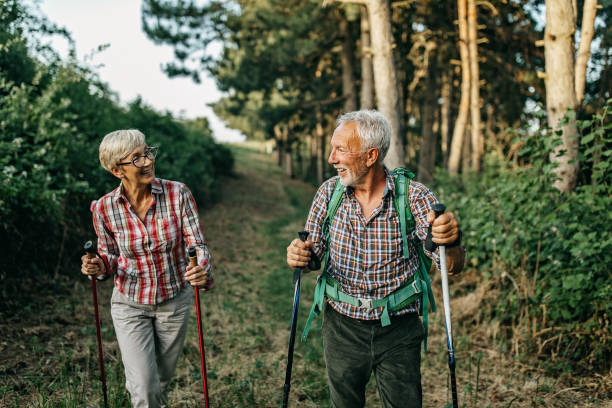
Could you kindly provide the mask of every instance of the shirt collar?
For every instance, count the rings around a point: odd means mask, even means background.
[[[121,199],[121,200],[128,201],[123,193],[121,181],[119,185],[111,194],[114,202],[116,202]],[[163,189],[160,180],[156,177],[151,184],[151,190],[152,194],[163,194]]]
[[[152,194],[162,194],[163,192],[162,184],[158,178],[155,178],[153,182],[151,183],[152,189]]]

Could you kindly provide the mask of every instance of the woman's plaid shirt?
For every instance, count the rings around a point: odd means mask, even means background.
[[[115,285],[121,292],[132,300],[141,304],[157,304],[173,298],[187,283],[184,274],[188,263],[186,249],[192,245],[197,247],[198,264],[204,266],[210,272],[210,256],[200,226],[196,204],[188,188],[182,183],[156,178],[151,185],[153,201],[142,222],[135,213],[122,191],[121,185],[92,204],[93,222],[98,238],[98,252],[104,259],[109,273],[116,272]]]
[[[417,251],[409,237],[408,248],[411,254],[407,259],[403,259],[403,245],[399,219],[393,203],[395,188],[392,176],[385,167],[386,185],[381,205],[375,209],[369,218],[364,217],[360,205],[355,197],[353,188],[348,187],[333,219],[330,224],[330,252],[328,273],[339,282],[341,291],[354,297],[369,299],[383,298],[393,292],[405,283],[417,272],[419,265]],[[322,260],[328,245],[322,233],[323,222],[327,212],[327,207],[338,179],[338,175],[322,184],[315,195],[305,228],[310,234],[310,238],[313,242],[315,252]],[[421,183],[411,181],[409,189],[409,206],[416,223],[416,228],[414,232],[421,241],[425,241],[428,225],[425,215],[437,201],[433,193]],[[383,308],[368,309],[330,300],[329,304],[338,312],[356,319],[371,320],[380,319]],[[420,307],[420,300],[401,310],[389,313],[393,316],[418,311]],[[437,249],[435,253],[424,251],[439,266]]]

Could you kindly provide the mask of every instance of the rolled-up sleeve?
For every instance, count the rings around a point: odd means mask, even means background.
[[[437,268],[440,269],[439,258],[439,251],[437,248],[432,252],[427,250],[424,245],[426,238],[428,229],[430,225],[427,221],[427,214],[438,201],[434,193],[422,184],[417,182],[411,181],[410,202],[410,209],[416,223],[415,232],[416,236],[423,244],[423,248],[426,255],[435,262]]]
[[[97,251],[105,263],[107,269],[106,274],[109,275],[116,274],[119,256],[119,248],[113,233],[108,226],[107,219],[107,214],[104,201],[100,200],[97,204],[92,206],[93,224],[98,240]]]
[[[197,263],[205,268],[206,271],[211,272],[212,268],[211,261],[211,255],[209,251],[201,228],[196,203],[189,189],[183,184],[180,193],[180,199],[182,223],[182,230],[185,243],[187,247],[195,246],[197,255]]]

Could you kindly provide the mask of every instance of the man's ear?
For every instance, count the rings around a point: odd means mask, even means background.
[[[118,167],[114,167],[109,171],[116,177],[120,179],[124,178],[124,173],[122,169]]]
[[[374,165],[377,161],[379,156],[379,152],[377,148],[372,147],[366,150],[366,163],[367,167],[370,167]]]

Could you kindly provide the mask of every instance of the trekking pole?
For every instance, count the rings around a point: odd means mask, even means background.
[[[451,389],[453,408],[458,408],[458,401],[456,385],[455,368],[455,360],[453,344],[450,301],[448,282],[448,276],[446,258],[446,247],[443,245],[439,245],[439,249],[441,272],[441,276],[445,317],[445,322],[447,338],[448,354],[448,363],[450,371]],[[431,207],[435,213],[436,218],[444,213],[446,208],[443,204],[438,203]]]
[[[290,386],[292,367],[294,346],[298,314],[301,280],[302,270],[301,266],[294,269],[293,282],[295,286],[294,291],[294,298],[291,323],[286,372],[284,388],[283,403],[283,408],[288,407],[288,399],[290,390]],[[306,241],[309,234],[307,231],[300,231],[298,234],[301,241]]]
[[[201,360],[201,367],[202,379],[205,402],[205,407],[208,408],[209,406],[207,383],[206,367],[205,354],[202,325],[201,322],[201,314],[199,296],[199,288],[196,286],[194,286],[195,294],[195,298],[197,319],[199,339],[200,354]],[[188,250],[188,254],[190,262],[190,266],[195,267],[197,263],[196,247],[192,246]]]
[[[97,335],[98,352],[101,374],[101,378],[104,401],[104,407],[108,408],[106,379],[102,344],[100,323],[98,306],[96,278],[90,276],[93,299],[95,320]],[[89,259],[92,259],[96,257],[97,253],[93,245],[92,241],[87,241],[84,245],[84,249]]]

